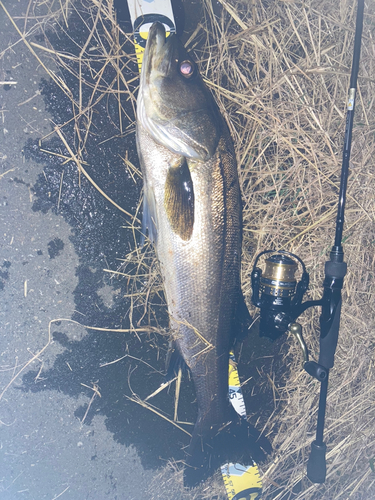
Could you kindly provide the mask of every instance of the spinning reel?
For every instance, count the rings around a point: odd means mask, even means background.
[[[288,331],[295,335],[302,349],[304,358],[303,367],[307,372],[321,383],[316,438],[311,447],[311,452],[307,467],[307,474],[311,481],[317,483],[324,483],[326,475],[326,445],[323,440],[329,370],[334,366],[334,358],[338,339],[341,310],[341,292],[343,285],[343,280],[347,269],[341,244],[343,221],[343,205],[339,204],[335,242],[330,254],[330,260],[325,263],[325,277],[323,285],[323,297],[319,300],[301,302],[309,284],[309,276],[302,260],[294,254],[282,250],[277,253],[272,250],[263,251],[257,256],[251,276],[253,293],[252,300],[253,304],[260,309],[260,335],[275,340]],[[308,307],[321,306],[320,327],[320,347],[319,362],[310,361],[307,347],[302,335],[302,326],[295,321]],[[264,273],[257,265],[260,257],[267,254],[273,254],[265,259],[265,268]],[[301,280],[297,283],[295,276],[298,266],[297,262],[301,265],[302,271]]]
[[[288,331],[296,336],[302,350],[304,360],[303,367],[308,373],[319,381],[323,381],[327,376],[327,371],[324,366],[309,360],[308,349],[302,335],[302,326],[295,321],[307,308],[322,305],[324,300],[302,302],[304,295],[308,288],[309,282],[309,275],[303,262],[299,257],[289,252],[281,250],[277,253],[272,250],[265,250],[257,256],[251,276],[252,284],[252,303],[260,309],[260,316],[259,333],[261,337],[267,337],[274,341]],[[273,254],[265,259],[265,268],[264,272],[257,266],[260,258],[267,254]],[[296,281],[295,274],[298,268],[297,260],[302,268],[302,273],[300,281]]]

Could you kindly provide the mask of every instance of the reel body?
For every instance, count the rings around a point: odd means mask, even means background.
[[[275,340],[288,331],[289,327],[306,308],[316,304],[311,304],[311,301],[307,302],[307,307],[302,305],[302,300],[304,295],[308,288],[309,282],[309,275],[303,262],[300,258],[289,252],[283,251],[276,253],[272,250],[267,250],[259,254],[255,262],[251,277],[252,281],[252,301],[254,305],[260,309],[260,326],[259,331],[261,337],[265,336],[273,340]],[[273,253],[273,255],[265,259],[266,266],[264,272],[257,266],[259,259],[262,255]],[[294,260],[298,260],[302,267],[302,273],[301,280],[297,283],[295,276],[298,266]]]
[[[321,382],[327,377],[327,369],[322,365],[309,360],[309,351],[303,338],[301,325],[295,322],[299,315],[310,307],[322,305],[324,300],[302,302],[304,295],[308,288],[309,282],[309,275],[303,262],[300,258],[290,252],[282,251],[276,253],[272,250],[266,250],[257,256],[252,273],[252,303],[260,309],[259,336],[267,337],[274,341],[288,331],[297,338],[303,354],[303,368],[312,376]],[[265,268],[264,272],[257,265],[260,258],[266,254],[273,254],[265,259]],[[295,276],[298,266],[294,259],[298,261],[302,268],[301,280],[297,283]]]

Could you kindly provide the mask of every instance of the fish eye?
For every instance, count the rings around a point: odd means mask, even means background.
[[[180,74],[186,78],[190,78],[194,73],[194,65],[191,61],[187,60],[186,60],[180,63]]]

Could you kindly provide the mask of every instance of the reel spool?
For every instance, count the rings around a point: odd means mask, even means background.
[[[252,282],[252,301],[254,305],[260,309],[260,326],[259,331],[261,337],[265,336],[274,341],[289,329],[289,324],[293,323],[302,311],[300,312],[303,296],[307,289],[309,284],[309,275],[303,262],[299,257],[289,252],[283,251],[276,252],[272,250],[267,250],[262,252],[257,256],[251,276]],[[260,258],[264,255],[272,253],[274,254],[265,259],[265,268],[264,272],[257,265]],[[298,268],[298,262],[302,268],[302,273],[301,280],[297,283],[295,276]]]
[[[295,274],[298,266],[291,258],[283,254],[275,254],[265,260],[266,265],[264,273],[260,277],[260,288],[261,292],[274,297],[294,297],[296,285]]]

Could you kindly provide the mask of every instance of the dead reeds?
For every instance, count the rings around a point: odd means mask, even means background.
[[[225,23],[215,19],[208,5],[207,12],[215,27],[206,36],[211,49],[202,53],[208,82],[229,124],[237,149],[244,203],[243,288],[247,297],[251,296],[250,277],[255,255],[266,248],[286,249],[299,255],[307,264],[311,280],[309,295],[315,299],[321,296],[324,265],[333,242],[340,175],[346,104],[352,56],[356,8],[355,3],[335,1],[320,3],[275,2],[223,3],[227,15]],[[278,408],[268,425],[273,429],[275,456],[263,470],[266,498],[282,499],[287,498],[372,498],[375,478],[371,461],[374,456],[374,383],[372,346],[375,338],[372,296],[374,292],[374,151],[374,70],[373,17],[369,8],[365,17],[362,51],[344,235],[344,248],[349,270],[345,280],[340,338],[328,396],[326,439],[329,448],[327,481],[323,486],[313,485],[305,478],[305,467],[316,423],[318,384],[301,371],[299,347],[293,343],[285,354],[287,372],[283,380],[276,380]],[[301,318],[305,336],[315,357],[318,351],[318,311],[309,311]]]

